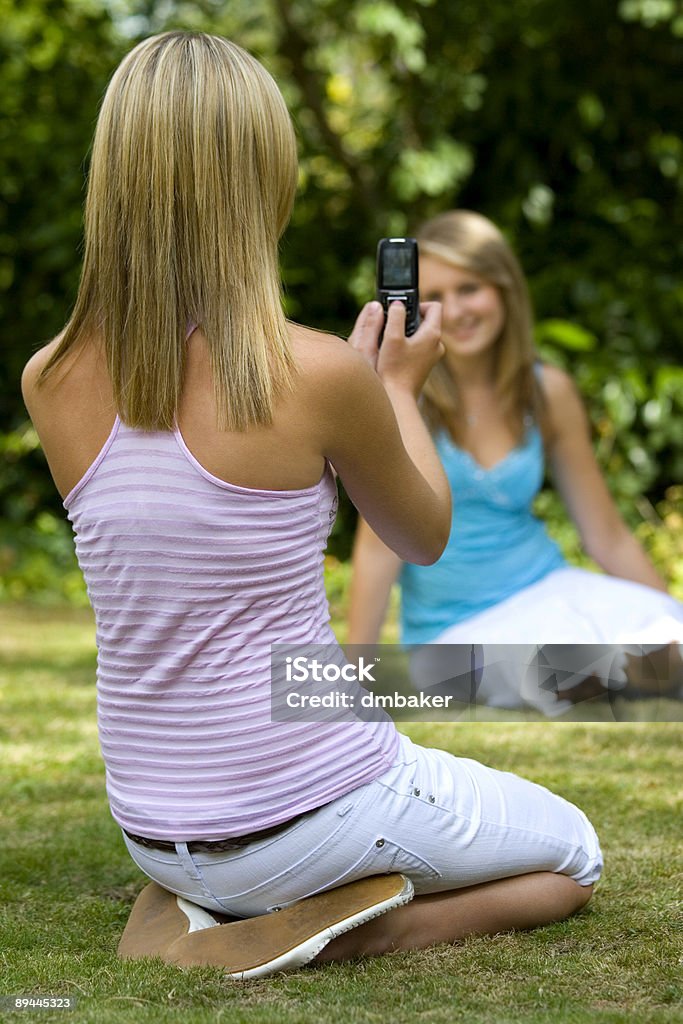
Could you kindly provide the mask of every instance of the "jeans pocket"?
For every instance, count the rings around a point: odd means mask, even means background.
[[[345,821],[329,822],[329,814],[326,827],[320,828],[309,822],[257,847],[214,858],[204,854],[195,858],[211,891],[228,913],[233,912],[240,916],[256,916],[280,909],[333,886],[336,882],[328,880],[344,866]]]
[[[401,873],[410,878],[417,890],[421,889],[426,890],[441,878],[441,872],[423,857],[406,846],[383,837],[378,837],[367,850],[341,873],[330,879],[323,885],[309,892],[308,896],[375,875]]]

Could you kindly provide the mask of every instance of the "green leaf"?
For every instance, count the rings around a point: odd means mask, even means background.
[[[473,158],[469,149],[451,139],[441,137],[431,150],[405,150],[401,153],[398,164],[391,177],[392,183],[398,194],[403,200],[413,200],[422,194],[434,197],[453,191],[470,175],[473,165]]]
[[[537,340],[539,344],[555,344],[564,349],[581,352],[594,351],[598,340],[596,336],[584,328],[570,321],[550,318],[539,322],[535,330]]]

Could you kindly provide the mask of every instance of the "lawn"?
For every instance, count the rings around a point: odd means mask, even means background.
[[[216,968],[182,971],[155,961],[122,963],[114,953],[132,903],[145,881],[127,854],[106,803],[95,725],[95,652],[91,614],[81,610],[42,609],[0,606],[0,836],[0,995],[76,996],[77,1009],[0,1014],[0,1019],[81,1022],[206,1022],[302,1024],[317,1022],[404,1024],[461,1021],[465,1024],[565,1024],[669,1024],[683,1020],[681,972],[683,957],[680,924],[682,725],[678,723],[476,722],[404,726],[413,738],[534,778],[580,804],[598,827],[606,859],[605,875],[590,905],[576,918],[532,932],[473,939],[458,946],[322,967],[248,983],[227,981]]]

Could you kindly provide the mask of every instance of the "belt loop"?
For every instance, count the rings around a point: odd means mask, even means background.
[[[206,883],[200,868],[193,858],[189,851],[187,842],[177,842],[175,845],[176,852],[184,869],[191,879],[199,883],[204,895],[214,901],[218,902]]]

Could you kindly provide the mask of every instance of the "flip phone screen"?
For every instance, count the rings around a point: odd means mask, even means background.
[[[413,335],[419,326],[418,253],[416,240],[412,238],[386,238],[379,241],[377,252],[377,297],[384,309],[385,321],[389,305],[394,301],[402,301],[406,308],[406,335]]]

